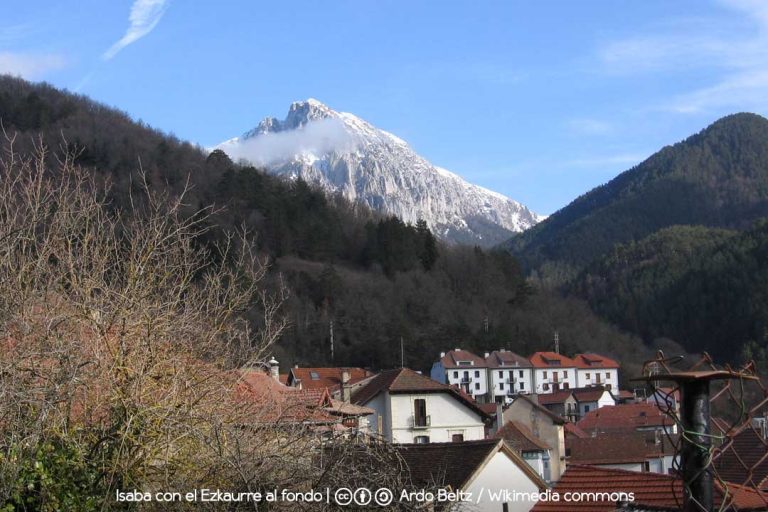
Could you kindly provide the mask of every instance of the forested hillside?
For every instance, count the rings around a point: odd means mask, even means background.
[[[755,114],[735,114],[719,120],[699,133],[679,143],[661,150],[639,165],[621,174],[610,182],[583,195],[535,227],[511,239],[507,246],[515,254],[522,258],[527,267],[558,283],[572,277],[584,266],[612,249],[615,244],[641,239],[665,227],[676,225],[696,225],[741,229],[748,228],[755,220],[768,215],[768,120]]]
[[[323,194],[301,181],[286,182],[258,170],[233,163],[221,152],[206,153],[200,148],[131,120],[127,115],[82,97],[8,77],[0,77],[0,118],[9,137],[16,133],[15,148],[29,152],[39,137],[56,153],[62,145],[77,155],[76,162],[112,183],[111,198],[113,207],[125,205],[139,185],[138,172],[141,167],[148,175],[153,187],[177,194],[188,185],[188,214],[212,204],[217,209],[210,222],[212,229],[197,239],[204,245],[221,239],[225,231],[244,226],[258,234],[258,247],[271,263],[270,281],[275,290],[282,281],[289,293],[283,312],[291,322],[275,351],[282,364],[360,364],[378,368],[399,365],[402,338],[405,365],[426,370],[441,350],[457,346],[478,350],[504,347],[524,353],[549,348],[554,330],[558,330],[564,352],[596,350],[629,362],[628,377],[648,353],[638,338],[621,333],[592,314],[585,302],[530,288],[516,259],[503,251],[488,251],[470,247],[447,247],[435,241],[426,224],[408,225],[395,218],[382,218],[361,207]],[[334,359],[329,349],[333,322]]]
[[[684,345],[690,351],[706,350],[721,361],[732,361],[742,357],[755,357],[764,365],[768,360],[766,348],[768,344],[768,222],[762,221],[753,228],[740,233],[732,231],[699,227],[676,227],[663,230],[639,242],[617,246],[606,256],[588,267],[571,287],[571,291],[587,299],[597,312],[619,325],[648,339],[669,337]]]

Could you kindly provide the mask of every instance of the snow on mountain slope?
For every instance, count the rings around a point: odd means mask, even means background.
[[[300,177],[332,193],[340,192],[348,199],[362,202],[383,213],[395,215],[412,224],[423,218],[436,235],[449,241],[491,246],[509,238],[513,233],[523,231],[543,218],[519,203],[500,194],[467,182],[457,175],[435,166],[414,152],[405,141],[351,114],[332,110],[317,100],[310,99],[292,104],[284,121],[267,117],[255,128],[242,136],[225,141],[218,146],[234,159],[245,159],[271,173],[293,179]]]

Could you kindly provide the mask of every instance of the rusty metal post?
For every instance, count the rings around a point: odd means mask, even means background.
[[[710,424],[710,381],[706,379],[699,380],[684,380],[680,381],[681,395],[681,418],[684,431],[682,437],[681,458],[682,476],[684,484],[684,512],[713,512],[713,476],[709,461],[711,447]]]

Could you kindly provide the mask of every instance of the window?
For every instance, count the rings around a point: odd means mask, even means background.
[[[524,383],[525,382],[521,381],[517,384],[519,385],[519,390],[521,390],[521,392],[524,388]]]
[[[414,441],[414,443],[419,444],[427,444],[431,441],[430,440],[429,436],[415,436]]]
[[[464,379],[468,380],[469,378],[469,373],[468,371],[464,371],[463,373],[464,377]]]
[[[563,388],[565,389],[569,389],[569,383],[565,382],[563,384]]]
[[[592,378],[590,377],[590,373],[588,372],[584,375],[586,375],[586,379],[590,380],[588,379]]]
[[[553,379],[556,380],[558,379],[558,373],[559,372],[555,371],[553,373]]]
[[[523,378],[524,374],[522,370],[520,371],[519,372],[519,377],[522,378]]]
[[[545,383],[542,386],[542,387],[544,391],[548,391],[549,389],[549,384]]]
[[[480,373],[479,371],[475,371],[475,378],[479,378],[480,377]]]
[[[644,461],[643,466],[643,472],[650,472],[650,465],[649,461]]]
[[[503,382],[499,384],[500,390],[503,391],[504,389],[504,384]]]
[[[612,384],[608,383],[606,384],[605,385],[605,389],[609,391],[611,390],[611,385]]]
[[[454,378],[457,379],[459,378],[459,373],[458,371],[454,371]]]
[[[605,379],[610,379],[610,373],[606,372],[605,377],[607,378]]]
[[[452,442],[463,442],[464,440],[464,435],[460,433],[458,434],[452,434]]]
[[[547,371],[543,371],[543,378],[546,379],[547,379]]]
[[[426,399],[414,399],[414,426],[419,427],[427,427]]]
[[[460,366],[472,366],[473,364],[473,362],[469,361],[457,361],[457,365]]]
[[[480,383],[475,383],[475,390],[480,390]]]
[[[311,371],[310,374],[311,381],[312,380],[319,380],[320,378],[319,374],[315,371]]]
[[[589,405],[585,405],[584,408],[584,412],[587,413],[590,411],[590,407]]]
[[[498,377],[501,379],[503,379],[503,371],[499,371],[498,373]]]

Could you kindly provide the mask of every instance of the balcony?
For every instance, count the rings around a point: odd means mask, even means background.
[[[425,429],[429,428],[431,425],[431,415],[427,415],[423,417],[410,416],[410,428],[414,430]]]
[[[469,384],[473,381],[472,380],[471,378],[463,377],[460,380],[460,384]]]

